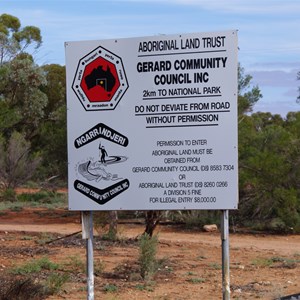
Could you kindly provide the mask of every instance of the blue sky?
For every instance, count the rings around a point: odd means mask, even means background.
[[[296,80],[300,65],[300,0],[165,0],[59,0],[38,0],[34,1],[14,0],[0,0],[0,14],[7,13],[15,16],[20,19],[22,26],[33,25],[41,29],[43,40],[43,45],[35,57],[38,64],[65,64],[64,41],[96,40],[116,38],[150,36],[162,34],[172,34],[217,31],[239,29],[239,61],[244,68],[246,73],[253,76],[253,84],[258,84],[264,97],[255,105],[254,111],[261,111],[281,114],[285,116],[287,112],[300,110],[300,104],[296,104],[297,91],[300,81]]]

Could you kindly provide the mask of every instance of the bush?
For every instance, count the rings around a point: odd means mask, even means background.
[[[32,177],[41,161],[41,157],[39,155],[30,153],[31,149],[31,143],[25,139],[25,136],[17,132],[13,132],[11,136],[7,141],[0,135],[0,181],[2,184],[4,189],[12,189],[24,183]]]
[[[34,280],[30,278],[22,279],[18,279],[13,278],[9,279],[5,279],[4,285],[0,290],[0,299],[3,300],[10,300],[14,299],[23,300],[39,300],[46,299],[48,295],[45,292],[44,288],[41,284],[34,282]]]
[[[62,194],[54,192],[44,191],[40,191],[36,193],[25,193],[16,195],[14,191],[8,193],[2,193],[0,200],[2,199],[0,207],[0,210],[12,209],[17,210],[17,209],[21,210],[24,207],[46,207],[50,209],[58,208],[65,208],[67,205],[67,194]]]
[[[16,267],[14,267],[11,271],[12,274],[18,275],[22,275],[40,272],[42,270],[54,270],[58,269],[58,265],[50,261],[47,257],[44,257],[37,260],[33,260],[23,265]]]
[[[158,240],[157,236],[153,236],[151,237],[147,234],[143,234],[140,239],[139,244],[139,261],[141,276],[144,279],[149,279],[153,276],[156,271],[156,264],[157,266],[156,256],[157,250]]]
[[[9,201],[13,202],[17,200],[17,196],[15,190],[11,188],[7,188],[9,189],[5,189],[1,192],[0,197],[1,201]]]
[[[45,285],[45,290],[46,288],[47,293],[51,295],[58,294],[62,287],[67,281],[69,279],[69,275],[67,274],[62,274],[55,272],[56,273],[51,273],[47,278]]]
[[[49,260],[48,257],[43,257],[36,260],[32,260],[25,264],[15,267],[11,269],[11,275],[20,275],[17,277],[25,277],[25,279],[20,279],[13,281],[11,286],[7,292],[10,297],[8,298],[1,298],[0,294],[0,299],[6,300],[15,299],[44,299],[43,297],[46,295],[53,295],[58,293],[69,278],[69,275],[64,273],[59,272],[59,265]],[[24,289],[24,298],[20,297],[12,297],[16,294],[17,295],[22,295]],[[31,279],[33,273],[36,278],[34,282]],[[26,291],[28,292],[26,295]]]

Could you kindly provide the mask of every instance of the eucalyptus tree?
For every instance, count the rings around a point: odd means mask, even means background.
[[[290,114],[285,121],[281,116],[268,113],[256,113],[244,118],[240,133],[241,138],[239,152],[240,174],[239,178],[240,192],[240,209],[238,213],[240,220],[253,223],[260,223],[264,227],[268,227],[275,230],[300,230],[300,196],[299,173],[300,161],[299,157],[300,151],[300,142],[298,130],[300,130],[300,115]]]
[[[16,130],[25,134],[26,139],[31,139],[36,133],[40,122],[44,115],[44,110],[47,104],[47,95],[41,91],[40,86],[46,83],[46,79],[40,67],[35,64],[30,55],[20,54],[11,61],[2,65],[0,68],[0,93],[1,101],[0,106],[4,108],[13,117],[7,125],[2,119],[1,121],[1,115],[4,119],[7,119],[6,115],[0,114],[0,124],[5,127],[3,128],[7,137],[10,135],[12,131]]]
[[[238,110],[239,116],[252,112],[254,106],[259,100],[262,96],[261,92],[258,86],[256,85],[252,85],[252,81],[253,77],[249,74],[245,74],[245,70],[239,63],[238,68]]]
[[[27,50],[34,51],[40,47],[42,41],[40,31],[37,27],[31,26],[22,27],[18,18],[7,14],[2,14],[0,17],[0,119],[1,141],[0,153],[2,165],[1,182],[9,182],[8,186],[15,186],[15,184],[22,182],[22,178],[28,178],[30,166],[36,166],[39,159],[33,159],[34,152],[31,146],[31,140],[37,134],[39,125],[44,115],[44,111],[47,104],[47,95],[39,88],[43,85],[46,85],[46,78],[39,66],[35,64],[33,57]],[[19,149],[12,151],[10,145],[14,145]],[[22,155],[16,153],[17,150],[21,151],[27,149]],[[23,173],[19,170],[24,169]],[[27,167],[23,164],[27,163]],[[25,157],[29,159],[24,160]]]
[[[66,126],[67,128],[66,119],[66,84],[65,67],[55,64],[42,66],[42,70],[46,78],[46,85],[42,85],[41,90],[48,96],[48,102],[44,110],[44,116],[39,128],[38,135],[34,142],[34,146],[42,153],[44,158],[43,163],[43,172],[47,177],[57,176],[61,179],[66,179],[67,175],[67,139]]]
[[[17,17],[7,14],[2,14],[0,17],[0,65],[13,59],[18,55],[25,52],[31,46],[33,51],[37,50],[41,46],[42,42],[41,32],[39,28],[34,26],[26,26],[22,28],[20,21]]]

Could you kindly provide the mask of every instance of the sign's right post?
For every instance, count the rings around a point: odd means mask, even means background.
[[[222,251],[222,282],[223,300],[229,300],[230,298],[230,286],[229,255],[229,210],[222,210],[221,219],[221,229]]]

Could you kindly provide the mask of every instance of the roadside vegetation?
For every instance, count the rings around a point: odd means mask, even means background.
[[[35,193],[26,193],[18,194],[13,190],[6,190],[1,194],[0,199],[0,212],[4,213],[5,210],[18,211],[22,210],[22,209],[27,207],[37,208],[35,207],[50,209],[62,208],[67,209],[67,193],[62,193],[50,191],[39,191]]]

